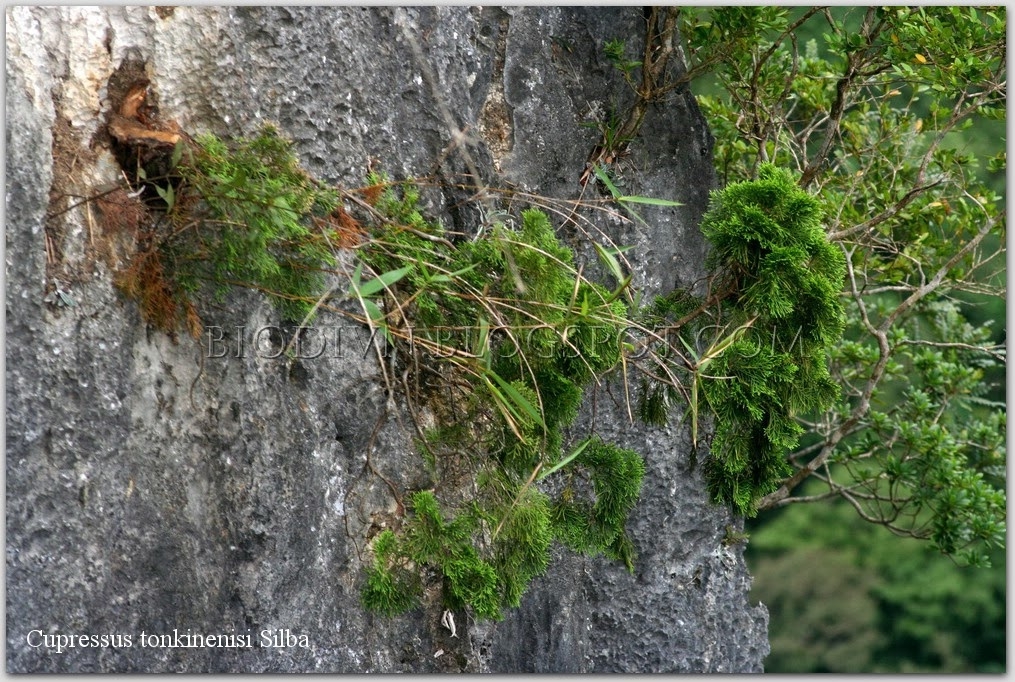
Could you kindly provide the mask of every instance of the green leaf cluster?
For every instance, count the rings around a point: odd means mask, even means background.
[[[402,537],[406,554],[416,565],[437,566],[443,575],[445,587],[444,596],[448,608],[461,609],[467,604],[473,608],[478,616],[490,618],[499,616],[500,596],[498,592],[498,576],[492,565],[481,558],[472,543],[475,521],[471,514],[460,515],[448,522],[444,519],[435,496],[429,490],[413,494],[411,506],[415,517],[407,524]]]
[[[552,518],[556,536],[567,546],[577,551],[589,554],[603,553],[609,558],[622,561],[633,572],[634,549],[624,530],[628,514],[637,502],[644,473],[644,462],[637,453],[594,439],[575,460],[576,476],[583,468],[589,477],[595,493],[594,503],[574,495],[575,483],[571,480],[553,509]]]
[[[421,591],[418,577],[398,563],[398,552],[399,540],[390,529],[385,529],[375,539],[373,545],[374,560],[373,565],[367,572],[366,583],[362,591],[363,602],[366,607],[387,616],[394,616],[411,609],[415,604]]]
[[[730,183],[756,179],[765,162],[794,170],[820,203],[829,237],[848,258],[844,296],[847,329],[830,356],[829,376],[842,390],[833,409],[808,424],[809,435],[793,455],[794,485],[831,461],[837,465],[824,471],[830,493],[846,497],[863,516],[900,534],[923,538],[961,562],[981,564],[1002,540],[1004,524],[1004,346],[1005,254],[1003,120],[1006,110],[1006,10],[1001,7],[941,7],[794,8],[714,8],[687,15],[690,54],[707,55],[721,44],[727,55],[714,63],[714,74],[695,83],[700,103],[716,137],[715,157],[720,176]],[[736,43],[749,22],[744,12],[768,15],[749,44]]]
[[[605,42],[603,48],[604,56],[618,69],[626,76],[630,76],[632,71],[641,66],[642,62],[635,60],[629,60],[625,58],[626,46],[624,41],[619,39],[612,39]]]
[[[548,567],[550,547],[556,535],[551,522],[551,502],[548,496],[534,487],[526,487],[518,493],[517,501],[494,510],[487,516],[490,522],[503,521],[493,547],[491,561],[499,578],[503,605],[507,607],[518,607],[525,590],[532,579],[544,573]]]
[[[448,608],[461,609],[468,605],[481,617],[496,618],[500,615],[500,598],[497,572],[491,564],[480,557],[472,542],[476,524],[474,515],[463,514],[449,521],[445,520],[435,496],[429,491],[420,491],[412,496],[410,502],[414,515],[398,536],[390,530],[382,531],[373,542],[374,564],[368,572],[362,594],[364,606],[388,616],[396,615],[417,606],[421,595],[421,579],[412,566],[426,566],[435,568],[441,576],[445,603]]]
[[[705,472],[713,499],[730,505],[740,514],[753,515],[757,499],[773,490],[790,471],[785,457],[803,432],[796,416],[819,413],[831,406],[839,392],[828,371],[828,349],[839,339],[844,326],[843,308],[839,296],[846,271],[841,251],[829,243],[822,227],[820,202],[797,186],[789,172],[763,164],[757,180],[735,183],[713,193],[711,205],[700,227],[713,246],[707,264],[718,273],[717,286],[727,292],[726,324],[750,325],[749,330],[716,355],[699,371],[704,395],[716,417],[715,434]]]
[[[274,127],[266,124],[256,135],[227,142],[211,134],[179,142],[168,160],[171,166],[169,177],[150,177],[139,167],[137,179],[153,188],[163,203],[152,214],[152,224],[138,234],[138,252],[128,267],[116,275],[117,286],[138,303],[145,321],[171,334],[184,323],[195,337],[202,333],[193,298],[205,286],[221,297],[233,286],[255,289],[267,295],[285,320],[301,322],[310,315],[325,289],[326,272],[335,264],[331,237],[335,231],[327,216],[338,206],[338,192],[311,178],[301,167],[290,142]]]
[[[903,513],[909,518],[906,533],[930,541],[931,546],[965,564],[987,566],[992,548],[1003,546],[1005,533],[1006,415],[1002,405],[988,398],[992,388],[984,375],[1000,363],[973,350],[990,339],[990,325],[974,326],[966,321],[957,302],[938,300],[922,305],[922,314],[896,329],[892,339],[895,351],[884,380],[872,396],[872,409],[861,430],[847,440],[833,461],[862,492],[876,502],[870,511],[876,519],[893,519]],[[871,344],[854,341],[840,347],[833,356],[847,381],[852,381],[877,352]],[[941,342],[937,339],[949,339],[948,345],[927,345]]]

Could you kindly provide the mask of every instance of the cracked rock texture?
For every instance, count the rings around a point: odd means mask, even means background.
[[[359,600],[366,540],[396,509],[387,481],[403,489],[427,483],[403,407],[389,399],[366,333],[327,313],[317,323],[332,334],[323,357],[289,364],[274,358],[280,340],[269,329],[280,322],[263,297],[244,291],[200,310],[211,330],[199,343],[146,330],[136,310],[112,286],[112,272],[129,255],[130,241],[104,221],[94,202],[75,206],[76,199],[114,188],[120,175],[102,127],[110,105],[109,78],[126,63],[142,64],[164,118],[177,121],[187,132],[250,133],[263,121],[277,121],[316,176],[349,186],[360,184],[370,163],[397,178],[478,172],[485,182],[559,198],[577,198],[579,177],[598,133],[587,126],[630,98],[617,72],[599,57],[604,40],[622,35],[636,54],[645,23],[640,8],[275,8],[10,7],[6,8],[6,200],[7,668],[9,672],[441,672],[760,672],[767,649],[767,611],[746,601],[750,580],[739,547],[722,543],[728,527],[741,522],[708,502],[684,427],[652,428],[629,424],[617,388],[600,387],[574,432],[590,428],[644,454],[648,469],[643,496],[629,526],[639,556],[634,576],[618,565],[557,549],[551,569],[501,623],[478,623],[467,613],[456,614],[459,636],[451,639],[433,605],[390,620],[364,613]],[[709,132],[689,92],[680,92],[651,110],[621,169],[625,191],[681,200],[682,208],[643,210],[647,224],[594,218],[618,243],[630,245],[637,283],[652,293],[692,284],[701,277],[705,244],[696,227],[714,180]],[[450,190],[428,194],[429,209],[460,230],[476,230],[482,214]],[[173,634],[249,636],[250,647],[171,647]],[[76,303],[72,308],[43,301],[56,286]],[[564,226],[561,233],[584,253],[581,241]]]

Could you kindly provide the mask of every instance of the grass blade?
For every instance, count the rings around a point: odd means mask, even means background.
[[[401,279],[414,269],[414,265],[410,265],[384,273],[373,279],[361,284],[358,289],[359,295],[364,297],[371,296],[392,285]]]
[[[581,454],[588,446],[591,442],[593,437],[591,436],[584,440],[570,453],[563,459],[552,467],[543,470],[536,480],[542,480],[567,465]]]
[[[594,164],[592,168],[597,177],[604,185],[608,190],[614,199],[618,199],[622,196],[619,190],[610,179],[608,175],[598,164]]]
[[[638,196],[625,196],[616,197],[617,201],[624,203],[634,203],[657,206],[664,207],[677,207],[685,205],[680,202],[669,200],[650,197]]]
[[[518,408],[533,422],[545,430],[546,428],[539,410],[514,387],[503,379],[496,373],[488,369],[486,373],[494,379],[499,384],[500,388],[509,399]],[[518,416],[520,416],[517,411],[511,410]]]

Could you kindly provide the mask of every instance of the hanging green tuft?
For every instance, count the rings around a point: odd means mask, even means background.
[[[828,372],[828,350],[842,334],[845,313],[839,298],[845,273],[845,261],[841,251],[829,243],[822,228],[819,201],[798,187],[789,173],[767,164],[761,166],[757,180],[735,183],[711,194],[711,205],[702,222],[702,230],[713,246],[707,262],[717,275],[713,288],[724,295],[725,330],[742,329],[740,336],[698,369],[703,395],[716,417],[715,435],[705,470],[712,499],[729,505],[738,513],[753,516],[758,499],[776,488],[779,481],[791,472],[785,457],[803,431],[796,416],[828,409],[839,393]]]
[[[204,281],[210,281],[221,294],[234,284],[256,289],[266,293],[286,320],[302,321],[324,289],[324,268],[334,265],[334,256],[323,226],[328,224],[322,219],[338,206],[338,193],[310,177],[301,167],[290,142],[274,126],[265,125],[255,137],[238,139],[229,145],[213,135],[199,135],[195,145],[185,153],[177,169],[183,179],[180,201],[197,199],[203,205],[189,206],[180,220],[193,220],[195,215],[203,215],[198,230],[182,229],[166,244],[181,288],[190,293]]]
[[[387,616],[399,615],[417,605],[420,593],[420,586],[417,576],[397,563],[400,549],[397,536],[390,530],[384,530],[373,541],[374,564],[367,572],[366,583],[361,594],[364,605],[368,608]]]
[[[642,458],[637,453],[594,438],[572,464],[575,475],[585,470],[591,479],[596,501],[591,503],[573,495],[570,485],[553,510],[554,532],[564,544],[577,551],[589,554],[602,553],[611,558],[621,560],[633,572],[633,546],[625,533],[625,524],[629,513],[638,499],[645,470]]]

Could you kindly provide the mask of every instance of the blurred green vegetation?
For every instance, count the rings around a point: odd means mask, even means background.
[[[765,663],[766,672],[906,673],[913,672],[962,673],[1003,673],[1006,668],[1006,560],[1003,550],[993,552],[991,569],[962,567],[919,541],[892,536],[886,529],[864,522],[845,502],[831,501],[787,508],[752,521],[746,556],[754,578],[751,597],[769,607],[771,653]]]

